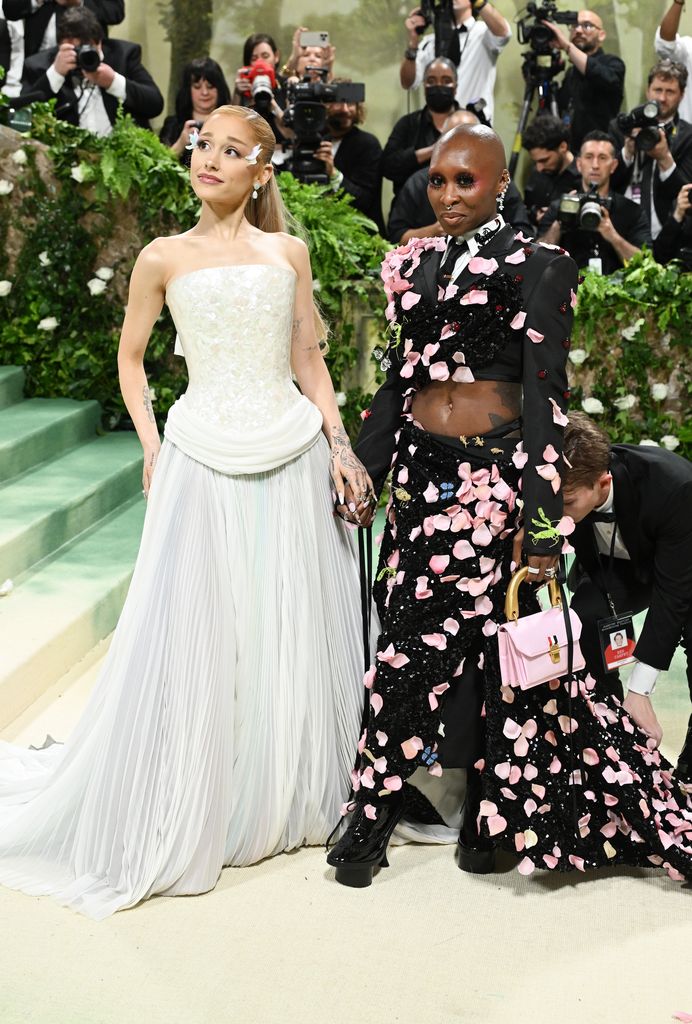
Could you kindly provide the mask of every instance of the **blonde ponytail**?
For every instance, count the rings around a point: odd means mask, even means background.
[[[249,223],[263,232],[287,232],[300,238],[307,243],[308,239],[303,227],[285,206],[274,173],[259,191],[257,199],[248,198],[244,213]],[[273,131],[266,120],[256,112],[250,108],[228,104],[218,107],[209,115],[222,114],[238,117],[248,122],[256,141],[261,147],[258,159],[258,166],[265,166],[271,163],[276,141]],[[325,350],[330,328],[324,319],[318,304],[313,297],[313,316],[316,335]]]

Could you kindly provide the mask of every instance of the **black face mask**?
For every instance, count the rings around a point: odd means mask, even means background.
[[[426,104],[433,112],[442,113],[450,110],[453,105],[455,93],[454,87],[450,86],[430,86],[425,88]]]

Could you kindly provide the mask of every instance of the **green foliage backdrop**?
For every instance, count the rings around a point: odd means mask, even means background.
[[[193,225],[198,205],[185,171],[157,139],[122,116],[110,136],[102,140],[59,121],[45,107],[37,109],[31,141],[5,128],[0,130],[0,360],[26,367],[28,395],[96,398],[103,406],[105,426],[127,425],[117,383],[116,354],[131,267],[141,246],[156,235],[173,233]],[[677,266],[659,267],[648,253],[636,256],[621,272],[606,279],[590,273],[582,283],[570,354],[574,405],[582,404],[608,428],[614,440],[656,442],[692,457],[691,393],[692,276]],[[286,174],[278,179],[288,207],[303,226],[309,242],[318,295],[332,328],[327,359],[337,392],[343,392],[343,414],[349,432],[355,433],[369,394],[353,381],[364,343],[354,326],[367,318],[373,325],[369,345],[384,338],[383,298],[376,274],[387,246],[347,199],[317,186],[303,186]],[[145,361],[160,423],[185,384],[185,362],[173,355],[174,326],[165,310],[154,329]]]

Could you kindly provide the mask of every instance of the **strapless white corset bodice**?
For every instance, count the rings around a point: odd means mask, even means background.
[[[223,472],[234,474],[260,472],[279,466],[303,452],[315,442],[323,425],[320,412],[296,387],[291,377],[290,355],[296,276],[288,267],[256,264],[202,268],[174,278],[168,285],[167,298],[189,373],[189,388],[170,410],[164,435],[190,456]]]

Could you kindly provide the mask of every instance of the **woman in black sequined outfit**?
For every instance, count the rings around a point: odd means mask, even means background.
[[[379,489],[392,467],[392,491],[374,593],[382,626],[375,661],[364,681],[370,692],[369,718],[361,737],[349,826],[327,857],[342,884],[368,886],[375,866],[386,863],[386,844],[413,793],[407,781],[421,765],[435,776],[451,765],[468,768],[466,807],[459,841],[460,867],[481,873],[492,870],[496,843],[524,855],[519,869],[527,874],[537,866],[564,870],[620,861],[663,864],[674,878],[691,871],[692,819],[686,797],[678,795],[669,769],[617,703],[595,702],[590,677],[554,682],[525,692],[501,686],[496,635],[514,562],[524,557],[534,583],[554,575],[565,537],[575,526],[561,511],[562,438],[569,395],[565,370],[577,280],[576,265],[563,250],[530,242],[504,223],[495,206],[509,183],[501,141],[489,128],[462,126],[442,137],[434,152],[429,173],[429,198],[448,238],[415,240],[389,254],[382,267],[393,337],[383,363],[388,375],[366,416],[357,451]],[[523,612],[536,610],[535,597],[522,593]]]

